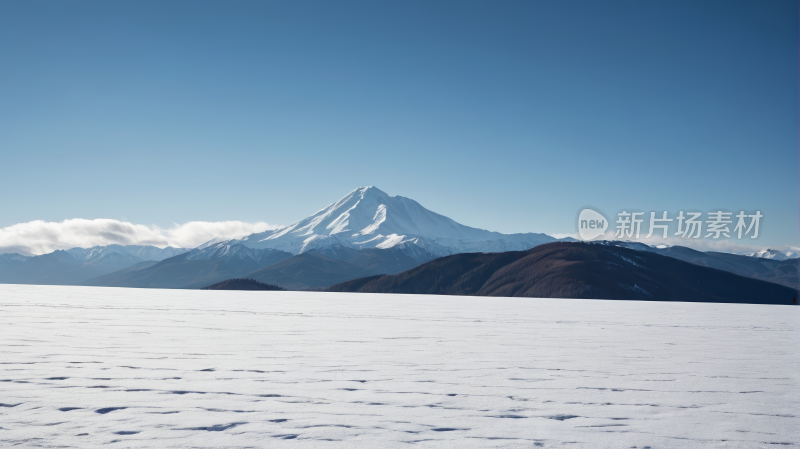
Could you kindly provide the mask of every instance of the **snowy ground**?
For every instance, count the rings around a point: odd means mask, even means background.
[[[780,306],[312,293],[286,292],[237,292],[0,285],[0,446],[49,447],[335,447],[511,447],[660,448],[773,447],[800,446],[800,307]]]

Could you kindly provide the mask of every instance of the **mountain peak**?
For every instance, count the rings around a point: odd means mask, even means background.
[[[787,252],[767,248],[759,251],[750,255],[753,257],[759,258],[770,259],[780,261],[787,260],[791,258],[794,258],[791,252],[787,253]]]
[[[463,251],[502,251],[527,249],[541,243],[556,240],[543,234],[522,234],[506,235],[466,226],[427,209],[414,200],[399,196],[391,196],[374,186],[363,186],[352,191],[334,203],[330,204],[309,217],[283,228],[250,235],[237,242],[252,248],[274,248],[297,254],[316,248],[339,244],[355,248],[389,248],[405,243],[416,245],[435,255],[445,255]]]
[[[368,196],[379,197],[388,197],[390,196],[378,188],[374,186],[363,186],[365,187],[360,187],[351,192],[351,195],[359,196],[363,198]]]

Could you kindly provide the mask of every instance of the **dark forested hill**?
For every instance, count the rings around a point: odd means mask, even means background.
[[[672,257],[620,247],[581,243],[548,243],[526,251],[486,254],[458,254],[437,259],[397,275],[374,276],[368,279],[358,279],[332,286],[327,291],[497,296],[547,297],[601,299],[618,299],[783,304],[791,304],[798,291],[785,286],[737,275],[732,273],[683,261]]]
[[[212,285],[202,288],[202,290],[235,290],[258,291],[284,291],[285,289],[275,285],[263,283],[252,279],[240,278],[236,278],[216,283]]]

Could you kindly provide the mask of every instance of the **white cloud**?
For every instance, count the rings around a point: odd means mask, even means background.
[[[277,228],[264,222],[250,223],[237,221],[207,222],[194,221],[164,229],[154,225],[149,226],[110,219],[71,219],[60,222],[46,222],[40,220],[17,224],[0,229],[0,254],[11,252],[45,254],[58,249],[67,249],[77,247],[105,246],[110,244],[133,245],[151,245],[163,248],[167,246],[192,248],[214,238],[232,239],[242,237],[249,234]]]

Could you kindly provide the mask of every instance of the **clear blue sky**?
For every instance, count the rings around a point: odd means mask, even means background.
[[[305,217],[360,185],[375,185],[390,194],[409,197],[464,224],[504,232],[572,232],[576,210],[589,203],[603,210],[761,209],[765,216],[763,244],[796,243],[798,239],[798,120],[798,1],[499,1],[89,1],[7,1],[0,2],[0,227],[36,219],[113,218],[163,226],[194,220],[240,220],[287,224]]]

